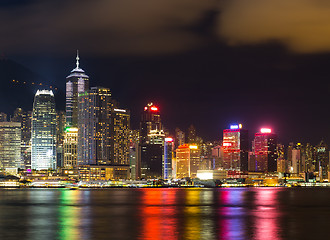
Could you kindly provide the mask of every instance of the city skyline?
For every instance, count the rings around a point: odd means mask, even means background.
[[[330,1],[322,0],[128,0],[61,1],[41,0],[0,0],[0,227],[3,239],[156,239],[320,239],[328,234],[325,226],[329,224],[330,188]]]
[[[1,111],[11,113],[18,106],[28,110],[32,108],[23,96],[30,97],[36,92],[35,88],[25,89],[26,85],[8,82],[12,80],[36,82],[54,86],[58,89],[55,93],[57,105],[60,110],[65,110],[65,78],[75,66],[76,49],[80,50],[80,65],[90,78],[90,86],[101,86],[110,88],[114,98],[119,100],[124,108],[131,109],[132,127],[137,129],[141,110],[147,102],[153,102],[160,107],[165,125],[169,129],[187,129],[190,124],[195,124],[198,134],[205,139],[214,140],[221,138],[221,131],[233,122],[240,122],[254,133],[262,126],[274,128],[283,143],[296,142],[309,142],[316,144],[323,138],[328,144],[330,128],[328,124],[330,117],[326,110],[329,102],[330,56],[326,32],[328,25],[326,21],[322,24],[322,17],[330,8],[318,2],[304,1],[293,8],[294,3],[283,3],[286,10],[282,18],[288,22],[273,21],[281,4],[273,0],[266,3],[258,0],[246,5],[238,1],[227,2],[223,1],[162,1],[157,4],[146,0],[142,0],[138,5],[133,1],[128,0],[126,4],[100,0],[92,4],[84,3],[77,5],[70,1],[65,4],[35,1],[4,1],[0,6],[2,23],[11,22],[11,27],[3,26],[5,38],[0,41],[0,53],[29,69],[35,75],[29,78],[12,73],[12,69],[8,68],[4,60],[0,60],[0,68],[2,89],[0,93]],[[83,14],[88,9],[91,21],[87,24]],[[41,12],[33,15],[36,9],[47,9],[47,15]],[[267,13],[267,21],[259,21],[263,13]],[[233,21],[234,14],[239,12],[242,17]],[[243,31],[244,27],[251,30],[249,36]],[[37,22],[41,23],[41,27],[37,29],[33,23]],[[274,29],[274,35],[269,34],[268,28]],[[299,21],[312,24],[295,25]],[[313,32],[313,26],[323,26]],[[12,99],[8,104],[4,104],[5,99]],[[292,17],[287,9],[292,10]],[[104,21],[98,21],[100,16]],[[18,38],[23,40],[17,43]],[[178,9],[191,9],[186,11]]]

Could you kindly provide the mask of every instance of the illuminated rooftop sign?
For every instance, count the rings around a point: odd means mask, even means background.
[[[165,138],[165,142],[173,142],[173,138],[169,137],[167,138]]]
[[[228,142],[224,142],[223,145],[224,147],[228,147],[232,146],[232,143]]]
[[[126,110],[122,109],[114,109],[114,111],[121,112],[126,112]]]
[[[64,129],[66,130],[64,131],[69,132],[78,132],[78,128],[72,127],[68,127]]]
[[[231,126],[230,124],[230,129],[241,129],[242,128],[242,124],[232,124]]]
[[[153,111],[158,111],[158,108],[154,106],[153,105],[150,109]]]
[[[270,133],[273,131],[269,128],[261,128],[260,131],[262,133]]]

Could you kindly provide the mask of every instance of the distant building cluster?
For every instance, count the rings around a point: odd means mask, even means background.
[[[204,142],[202,138],[197,136],[195,127],[191,125],[186,133],[178,128],[171,134],[162,124],[159,107],[152,103],[147,103],[141,114],[140,127],[134,130],[130,125],[130,111],[119,107],[119,103],[112,98],[110,89],[102,87],[89,87],[89,77],[79,66],[79,57],[77,53],[76,66],[66,79],[66,111],[56,111],[54,93],[50,90],[39,89],[35,95],[32,112],[17,108],[9,120],[5,113],[0,113],[0,167],[3,171],[12,172],[16,169],[23,174],[33,176],[60,176],[85,181],[101,180],[130,179],[136,180],[143,179],[213,179],[217,176],[223,179],[235,179],[241,181],[252,176],[256,179],[262,176],[275,176],[279,178],[302,178],[306,181],[327,181],[329,169],[329,148],[322,140],[316,147],[310,144],[292,143],[287,146],[278,143],[277,135],[269,128],[262,128],[250,139],[248,130],[243,128],[242,124],[233,124],[227,129],[223,130],[223,138],[213,142]]]

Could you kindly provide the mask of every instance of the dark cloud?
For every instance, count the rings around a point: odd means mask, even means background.
[[[258,44],[276,40],[283,43],[291,50],[297,53],[305,53],[330,52],[330,2],[323,0],[270,0],[266,1],[262,0],[251,0],[247,1],[237,0],[229,0],[223,5],[221,17],[219,19],[219,35],[226,39],[227,43],[234,46],[245,44]]]
[[[204,12],[214,8],[216,2],[212,0],[201,1],[197,0],[161,0],[157,1],[149,0],[128,0],[120,1],[98,0],[96,1],[43,1],[36,1],[28,5],[21,5],[14,8],[3,8],[0,12],[0,22],[2,33],[7,37],[0,40],[0,46],[8,51],[28,51],[45,52],[70,51],[76,48],[80,48],[87,52],[95,54],[105,54],[109,53],[116,54],[166,54],[190,49],[200,45],[203,41],[202,37],[191,30],[191,26],[198,24]]]

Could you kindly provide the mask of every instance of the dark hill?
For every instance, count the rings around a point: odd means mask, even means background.
[[[20,107],[26,110],[32,110],[33,101],[34,95],[37,89],[41,87],[31,83],[43,83],[43,78],[29,69],[20,64],[9,59],[0,59],[0,112],[4,112],[11,115],[16,108]]]

